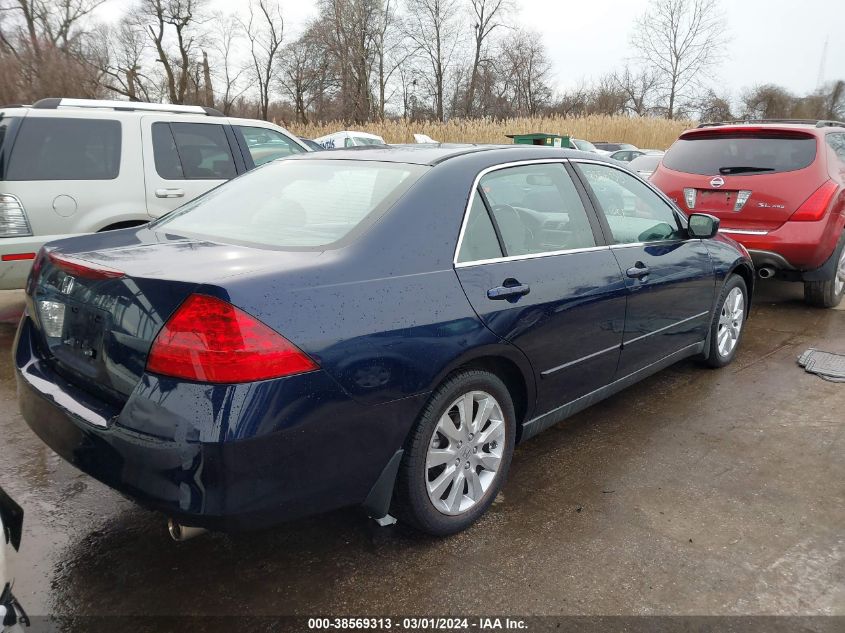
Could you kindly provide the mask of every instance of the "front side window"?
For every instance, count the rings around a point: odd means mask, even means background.
[[[152,125],[152,137],[156,169],[159,176],[168,180],[227,180],[235,177],[236,170],[231,150],[222,125],[214,124],[182,123],[171,123],[157,122]]]
[[[490,206],[490,210],[500,232],[507,256],[535,254],[594,247],[596,243],[585,208],[571,178],[561,163],[528,165],[501,169],[485,175],[479,183]]]
[[[119,121],[75,118],[49,118],[31,117],[23,120],[8,164],[7,179],[20,181],[61,180],[110,180],[119,177],[121,150],[121,125]]]
[[[668,240],[685,239],[685,232],[673,210],[661,197],[636,177],[622,170],[605,165],[589,163],[581,163],[578,167],[594,194],[610,228],[614,242],[618,244],[626,244]]]
[[[480,194],[476,191],[473,198],[457,260],[460,263],[486,260],[502,257],[502,252],[491,220]]]
[[[273,160],[304,152],[303,148],[276,130],[265,128],[245,126],[237,126],[243,136],[255,166],[259,166]]]
[[[394,163],[317,160],[289,160],[269,163],[200,197],[154,224],[156,229],[168,233],[185,234],[229,242],[286,249],[312,249],[329,247],[378,219],[428,169],[424,166]]]

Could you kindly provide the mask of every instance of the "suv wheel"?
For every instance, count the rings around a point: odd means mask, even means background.
[[[845,239],[840,239],[838,259],[833,279],[822,281],[810,281],[804,282],[804,296],[807,303],[814,306],[824,308],[834,308],[840,304],[845,293]]]
[[[469,370],[452,375],[434,392],[409,439],[398,477],[395,512],[398,516],[423,531],[438,536],[455,533],[468,527],[480,517],[492,503],[506,479],[515,443],[515,415],[512,400],[505,384],[495,375],[485,371]]]

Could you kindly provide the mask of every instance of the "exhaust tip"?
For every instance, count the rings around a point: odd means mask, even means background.
[[[185,541],[200,535],[207,531],[205,528],[186,526],[179,524],[171,518],[167,523],[168,531],[171,537],[174,541],[181,542]]]
[[[761,279],[768,279],[774,276],[776,272],[774,268],[770,266],[764,266],[759,269],[758,274]]]

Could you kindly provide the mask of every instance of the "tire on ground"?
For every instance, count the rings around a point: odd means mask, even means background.
[[[506,479],[514,448],[516,432],[516,420],[512,398],[505,383],[495,374],[482,370],[468,369],[453,373],[434,391],[406,442],[404,456],[399,470],[392,511],[397,517],[424,532],[439,536],[451,534],[464,530],[477,520],[491,505]],[[440,419],[460,396],[472,391],[483,391],[493,396],[500,406],[504,421],[504,446],[500,463],[494,479],[480,500],[461,514],[453,515],[445,514],[436,508],[428,495],[426,461],[429,448],[434,440],[435,430]]]

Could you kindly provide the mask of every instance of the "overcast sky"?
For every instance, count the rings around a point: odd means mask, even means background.
[[[824,45],[828,41],[822,80],[845,79],[845,10],[843,0],[722,0],[729,41],[723,63],[715,70],[713,83],[732,92],[735,99],[743,87],[766,83],[779,84],[798,94],[811,93],[817,86]],[[633,21],[649,7],[650,0],[513,0],[521,8],[517,16],[518,21],[541,34],[554,65],[555,82],[561,90],[598,77],[619,67],[634,54],[629,45]],[[295,37],[305,22],[316,15],[316,2],[307,0],[281,0],[288,36]],[[108,0],[100,15],[106,19],[113,19],[121,14],[131,0]],[[211,0],[213,7],[225,10],[247,4],[247,0]]]

